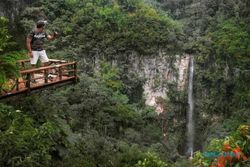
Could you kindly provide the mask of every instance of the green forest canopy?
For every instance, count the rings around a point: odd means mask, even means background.
[[[62,1],[50,0],[38,1],[36,7],[27,8],[23,15],[23,19],[24,27],[27,27],[27,23],[37,20],[37,10],[41,11],[49,20],[51,29],[57,29],[61,34],[60,40],[55,43],[56,47],[62,49],[63,51],[72,55],[79,55],[83,53],[94,54],[114,55],[120,53],[135,51],[144,54],[154,53],[158,49],[163,48],[172,51],[176,51],[176,48],[180,45],[182,36],[180,24],[169,17],[163,12],[146,3],[142,0],[107,0],[103,1],[89,0],[66,0]],[[31,18],[33,20],[27,20],[27,18]]]

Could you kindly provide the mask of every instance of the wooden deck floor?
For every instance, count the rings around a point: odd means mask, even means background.
[[[66,82],[71,81],[73,82],[77,80],[76,67],[76,63],[74,62],[67,63],[63,62],[63,63],[53,65],[45,67],[43,67],[32,69],[25,69],[20,71],[21,77],[19,78],[9,79],[9,80],[5,85],[7,86],[3,86],[1,90],[0,99],[10,96],[22,93],[28,93],[33,90],[40,89],[44,88],[44,87],[57,84]],[[48,77],[50,73],[51,77]]]

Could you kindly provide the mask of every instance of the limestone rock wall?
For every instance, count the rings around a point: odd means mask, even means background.
[[[144,96],[146,100],[146,105],[152,106],[156,107],[156,112],[160,114],[163,110],[160,104],[156,102],[158,97],[166,98],[167,87],[167,83],[171,83],[175,82],[177,85],[177,89],[181,91],[185,90],[188,79],[188,72],[189,62],[190,56],[186,54],[182,55],[169,55],[163,51],[159,50],[158,54],[151,56],[141,56],[134,53],[128,56],[128,63],[131,67],[129,69],[134,71],[141,77],[145,78],[145,83],[143,87],[144,89]],[[120,64],[116,60],[114,64]]]

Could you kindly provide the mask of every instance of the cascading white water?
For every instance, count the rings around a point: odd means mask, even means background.
[[[188,93],[188,103],[189,105],[187,117],[187,153],[190,158],[193,158],[194,144],[194,116],[193,118],[194,110],[193,93],[193,84],[194,66],[193,58],[191,55],[190,59],[189,68],[189,76]]]

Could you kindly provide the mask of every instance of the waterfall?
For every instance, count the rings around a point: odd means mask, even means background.
[[[193,156],[194,146],[194,120],[193,115],[194,110],[193,93],[193,84],[194,66],[193,58],[191,55],[189,65],[189,76],[188,93],[188,103],[189,105],[187,117],[187,153],[190,158],[194,157]]]

